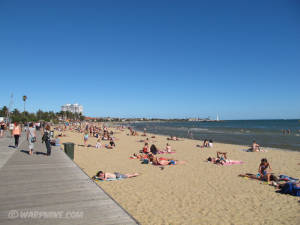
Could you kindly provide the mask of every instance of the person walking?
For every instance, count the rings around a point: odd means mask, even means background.
[[[48,123],[45,128],[43,137],[42,138],[42,142],[45,142],[46,147],[47,151],[47,156],[50,156],[51,154],[51,148],[50,139],[51,135],[50,126]]]
[[[0,137],[3,137],[4,132],[5,128],[5,124],[2,120],[2,122],[0,122]]]
[[[19,138],[21,134],[21,127],[19,123],[15,123],[15,125],[12,132],[15,140],[15,148],[17,148],[19,144]]]
[[[33,128],[33,123],[31,123],[30,122],[29,127],[27,131],[27,140],[29,143],[29,154],[32,155],[33,153],[34,148],[34,144],[36,141],[36,131],[34,127]]]

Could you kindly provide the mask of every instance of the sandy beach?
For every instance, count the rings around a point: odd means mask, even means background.
[[[83,144],[83,134],[70,131],[63,132],[67,136],[61,138],[61,142],[72,142],[76,143],[74,160],[91,178],[97,171],[129,173],[138,172],[140,176],[133,178],[114,181],[97,181],[97,184],[116,200],[120,205],[142,224],[151,224],[155,225],[166,224],[277,224],[298,224],[300,220],[300,205],[299,198],[289,195],[283,195],[275,192],[275,188],[261,181],[242,178],[237,175],[245,173],[257,173],[261,158],[267,158],[275,175],[283,174],[293,177],[300,178],[300,153],[295,151],[289,151],[267,148],[268,152],[258,152],[252,153],[241,151],[249,147],[243,146],[217,143],[211,148],[197,148],[196,144],[203,144],[198,140],[182,139],[178,141],[167,141],[165,136],[154,135],[157,137],[152,139],[150,134],[146,135],[150,140],[150,146],[153,142],[158,148],[164,148],[168,142],[176,152],[175,154],[165,154],[160,156],[186,161],[185,165],[165,166],[163,170],[158,166],[154,166],[150,164],[143,164],[137,159],[128,158],[134,153],[138,153],[145,144],[138,141],[146,138],[139,136],[128,136],[129,130],[121,131],[115,129],[116,147],[111,150],[104,148],[100,148],[77,146]],[[210,156],[215,157],[217,151],[227,152],[230,159],[244,161],[242,165],[220,166],[205,161]],[[97,138],[90,137],[88,143],[95,146]],[[109,141],[102,141],[104,145]]]

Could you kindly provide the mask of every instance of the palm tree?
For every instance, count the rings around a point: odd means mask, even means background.
[[[25,94],[22,99],[23,99],[24,103],[24,114],[25,112],[25,103],[27,99],[27,96]]]

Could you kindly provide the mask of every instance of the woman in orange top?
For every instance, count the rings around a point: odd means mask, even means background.
[[[19,138],[21,134],[21,127],[19,123],[15,123],[15,125],[12,132],[15,139],[15,148],[17,148],[19,144]]]

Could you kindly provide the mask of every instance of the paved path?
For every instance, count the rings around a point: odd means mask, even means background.
[[[94,224],[115,225],[138,224],[135,220],[112,199],[99,187],[61,150],[57,148],[52,150],[52,154],[50,157],[43,155],[46,151],[44,144],[36,143],[35,149],[40,154],[28,155],[28,146],[27,141],[23,141],[18,149],[8,147],[10,139],[4,137],[0,142],[0,224],[16,225],[21,224],[75,224],[90,225]]]

